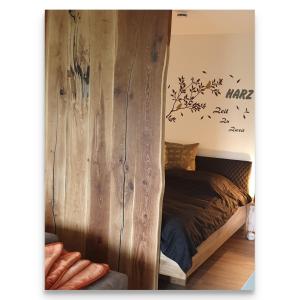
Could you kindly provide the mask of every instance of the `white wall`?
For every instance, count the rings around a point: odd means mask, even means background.
[[[170,94],[172,89],[178,89],[178,79],[182,74],[188,82],[191,77],[199,78],[205,83],[212,78],[223,78],[223,84],[220,89],[221,93],[217,98],[208,91],[202,96],[197,98],[200,103],[205,102],[207,106],[204,111],[193,113],[187,110],[180,110],[185,116],[181,117],[180,112],[175,112],[176,122],[169,122],[166,118],[165,135],[165,140],[183,143],[190,143],[199,142],[199,154],[210,156],[248,160],[254,160],[255,145],[254,126],[254,118],[255,114],[254,100],[255,92],[252,96],[252,100],[226,99],[225,96],[228,89],[254,89],[254,40],[251,33],[239,33],[227,34],[171,35],[171,41],[167,83],[170,87],[167,92],[166,109],[166,115],[170,110],[173,104]],[[228,108],[228,114],[221,115],[212,113],[216,106],[223,108]],[[244,129],[244,132],[232,132],[228,130],[232,126]],[[223,116],[230,121],[226,124],[220,122]],[[245,115],[246,119],[242,118],[246,107],[250,113]],[[201,73],[204,69],[208,74]],[[228,74],[234,75],[232,79]],[[239,105],[239,110],[235,107]],[[240,79],[239,83],[235,82]],[[207,115],[211,116],[210,120]]]

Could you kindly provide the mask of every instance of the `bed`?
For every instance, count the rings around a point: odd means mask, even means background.
[[[251,162],[246,161],[196,156],[196,171],[176,170],[166,170],[163,209],[159,274],[170,277],[170,282],[184,286],[189,276],[230,237],[245,224],[249,205],[252,199],[248,194],[248,183],[251,170]]]

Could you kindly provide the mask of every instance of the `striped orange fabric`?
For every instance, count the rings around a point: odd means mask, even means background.
[[[56,289],[64,284],[77,274],[87,267],[91,262],[92,261],[88,260],[81,259],[73,264],[64,274],[60,279],[55,282],[55,284],[49,289]]]
[[[61,279],[61,278],[74,263],[78,261],[81,257],[81,256],[80,252],[70,252],[60,256],[55,262],[51,268],[48,275],[46,277],[45,285],[46,289],[50,289],[55,283],[57,281]]]
[[[59,257],[61,255],[63,248],[63,244],[59,242],[55,243],[52,243],[45,246],[45,276],[47,276],[52,266]]]
[[[76,275],[74,276],[64,284],[57,289],[60,290],[77,290],[82,288],[88,285],[106,275],[109,271],[109,266],[106,264],[91,263],[89,265]]]

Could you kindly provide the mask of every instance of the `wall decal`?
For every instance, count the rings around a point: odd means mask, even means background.
[[[188,85],[186,84],[186,80],[184,76],[180,76],[182,77],[178,77],[178,82],[179,86],[177,90],[173,89],[170,95],[173,103],[171,108],[166,117],[170,122],[176,122],[176,111],[189,109],[192,113],[194,112],[198,112],[205,109],[207,105],[205,101],[201,103],[195,100],[197,97],[204,94],[207,90],[210,90],[214,96],[218,96],[222,94],[219,88],[223,83],[223,78],[216,79],[210,80],[204,85],[200,78],[196,79],[192,77]],[[226,91],[225,98],[232,99],[244,99],[251,100],[254,90],[250,89],[239,89],[231,88]],[[217,106],[213,113],[218,113],[222,114],[229,113]],[[234,83],[239,84],[242,78],[240,78]],[[234,75],[230,74],[229,73],[228,77],[234,78]],[[183,117],[184,115],[182,111],[181,111],[179,116]],[[245,113],[250,113],[246,111],[243,115],[244,120],[246,117]],[[203,74],[207,74],[207,71],[203,70],[202,71]],[[237,104],[236,108],[239,110],[239,106]],[[170,83],[167,88],[170,89]],[[203,118],[201,116],[201,121]]]
[[[241,80],[241,78],[237,80],[236,83],[239,83]],[[234,78],[234,76],[230,74],[229,76],[232,78]]]
[[[203,120],[205,116],[204,116],[205,115],[201,116],[200,120]],[[211,119],[211,116],[209,115],[206,116],[208,119]]]
[[[245,129],[243,128],[236,128],[235,126],[231,126],[228,131],[235,132],[245,132]]]
[[[179,86],[178,90],[172,89],[171,96],[171,100],[173,103],[172,107],[166,117],[170,122],[175,122],[177,117],[173,114],[178,111],[187,109],[192,112],[196,112],[206,109],[206,103],[201,103],[194,100],[201,95],[203,95],[209,89],[215,97],[221,94],[219,87],[223,82],[222,78],[210,80],[204,85],[200,78],[196,79],[193,76],[190,80],[190,82],[187,86],[184,76],[180,76],[182,77],[178,77],[179,82]],[[181,114],[182,118],[183,116],[182,112]]]
[[[247,108],[246,106],[246,109],[243,115],[243,118],[246,119],[246,114],[249,114],[250,113]]]
[[[250,90],[244,89],[240,90],[240,89],[233,90],[235,89],[228,89],[227,94],[226,92],[225,98],[227,98],[232,99],[230,98],[237,99],[252,99],[252,95],[254,92],[254,90]]]
[[[213,113],[224,114],[228,114],[229,110],[228,108],[223,109],[220,107],[215,107],[215,111],[214,109]]]
[[[242,120],[245,120],[250,112],[247,107],[243,107],[243,105],[234,105],[234,101],[231,108],[226,103],[226,106],[216,106],[211,111],[206,102],[201,102],[197,101],[197,98],[204,95],[207,90],[210,90],[213,96],[218,96],[222,94],[219,87],[223,85],[223,78],[208,80],[206,84],[199,78],[195,79],[193,76],[187,84],[185,77],[183,75],[178,78],[178,89],[171,89],[171,95],[172,106],[166,116],[169,122],[176,122],[176,118],[179,116],[184,117],[184,109],[193,112],[191,113],[210,110],[211,114],[202,114],[199,120],[214,120],[223,126],[229,131],[237,134],[246,132],[244,128],[233,126],[229,127],[225,124],[230,124],[230,113],[234,113],[233,107],[235,106],[236,110],[240,111]],[[224,96],[228,99],[235,100],[245,100],[243,99],[251,100],[255,90],[249,89],[243,89],[229,88]],[[238,85],[242,79],[238,77],[237,81],[232,73],[227,76],[233,80],[232,84]],[[207,70],[202,70],[202,74],[207,74]],[[215,118],[218,114],[222,118]],[[167,88],[170,89],[170,83]]]
[[[221,123],[229,123],[229,120],[226,118],[224,116],[220,122]]]

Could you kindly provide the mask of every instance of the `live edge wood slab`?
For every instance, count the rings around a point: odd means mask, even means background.
[[[164,96],[170,36],[171,11],[88,11],[52,11],[46,11],[46,58],[45,151],[45,216],[46,230],[58,234],[68,249],[81,251],[85,257],[101,262],[108,262],[112,269],[126,273],[129,279],[129,289],[156,289],[158,279],[160,224],[164,179],[162,163],[162,151],[164,128]]]

